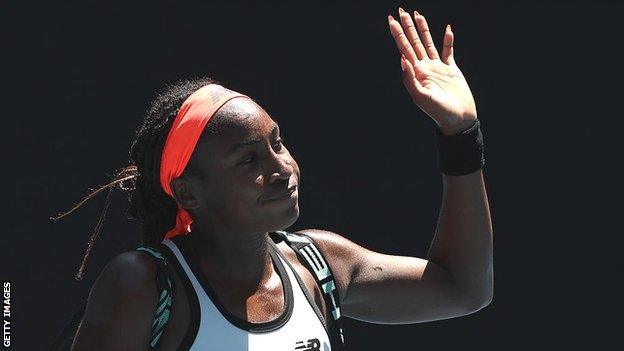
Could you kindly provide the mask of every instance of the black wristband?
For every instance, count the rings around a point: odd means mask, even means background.
[[[443,134],[438,126],[436,126],[436,141],[438,152],[438,164],[443,174],[456,176],[469,174],[483,168],[485,163],[483,138],[480,126],[480,121],[478,120],[468,129],[457,134],[447,136]]]

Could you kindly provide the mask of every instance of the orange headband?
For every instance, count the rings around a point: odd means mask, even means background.
[[[173,197],[170,182],[182,174],[205,127],[215,112],[229,100],[236,97],[249,97],[245,95],[231,90],[217,84],[209,84],[194,92],[185,100],[176,116],[167,136],[162,153],[160,172],[160,182],[164,192]],[[189,213],[179,205],[175,226],[165,234],[165,239],[190,232],[190,225],[193,221]]]

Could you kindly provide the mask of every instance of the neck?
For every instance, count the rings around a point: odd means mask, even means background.
[[[219,230],[215,228],[208,229],[194,226],[189,236],[189,241],[202,270],[213,285],[225,290],[233,290],[245,294],[252,294],[267,283],[275,272],[269,252],[268,241],[271,240],[267,232],[234,232],[230,230]]]

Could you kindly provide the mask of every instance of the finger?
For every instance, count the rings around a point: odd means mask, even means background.
[[[412,46],[419,61],[426,57],[427,54],[418,34],[412,18],[408,12],[403,11],[403,9],[399,7],[400,17],[401,23],[403,27],[408,39]]]
[[[444,35],[444,41],[442,55],[441,60],[445,63],[449,65],[455,64],[454,57],[454,47],[453,49],[454,41],[454,34],[449,23],[446,27]]]
[[[429,29],[428,25],[424,17],[415,11],[415,19],[418,30],[422,41],[429,58],[432,59],[439,59],[439,55],[435,46],[431,35]]]
[[[401,57],[401,64],[403,71],[403,75],[402,80],[404,85],[408,91],[414,102],[416,102],[420,96],[425,94],[426,91],[422,85],[418,80],[415,75],[415,71],[413,66],[411,62],[403,55]]]
[[[394,19],[391,15],[388,15],[388,21],[391,33],[398,48],[401,54],[405,55],[411,62],[417,62],[418,58],[415,52],[404,33],[402,28],[399,22]]]

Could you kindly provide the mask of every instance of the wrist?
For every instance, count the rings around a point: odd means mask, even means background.
[[[447,126],[438,126],[439,130],[444,136],[448,136],[460,134],[464,133],[476,125],[477,120],[467,120],[453,125]]]
[[[463,130],[457,128],[457,134],[445,135],[440,128],[436,128],[436,140],[438,152],[438,163],[443,174],[456,176],[459,175],[467,175],[483,168],[485,162],[483,136],[481,132],[479,120],[471,121],[472,126],[462,126]]]

